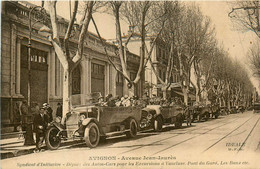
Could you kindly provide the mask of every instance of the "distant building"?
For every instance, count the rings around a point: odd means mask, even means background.
[[[158,73],[159,77],[160,76],[164,81],[166,77],[166,72],[168,60],[170,46],[164,42],[159,38],[158,38],[155,43],[156,43],[152,51],[151,58],[153,64],[155,69]],[[148,62],[145,68],[145,74],[144,78],[145,82],[144,87],[144,92],[146,92],[151,98],[153,94],[154,95],[158,96],[162,96],[161,85],[154,72],[152,71],[150,63]],[[180,87],[180,76],[178,71],[173,71],[171,78],[171,85],[169,89],[168,90],[167,95],[170,97],[181,96],[182,94]],[[132,37],[127,46],[127,50],[137,55],[141,55],[141,38],[139,34],[135,33],[134,33]],[[152,36],[147,36],[145,42],[149,52],[150,49],[154,38],[153,36]],[[124,35],[122,38],[123,42],[125,42],[130,33],[131,33],[129,29],[128,35]],[[174,65],[177,70],[178,65],[178,61],[177,57],[175,58],[174,59]],[[113,43],[117,44],[116,40],[112,40]],[[146,55],[147,57],[147,52]]]
[[[17,103],[23,99],[27,99],[28,93],[27,89],[28,83],[28,44],[29,30],[28,26],[29,22],[29,8],[35,6],[29,3],[10,1],[3,1],[1,15],[2,23],[1,32],[2,30],[1,43],[1,102],[1,123],[2,127],[9,126],[14,122],[14,113]],[[84,54],[81,62],[73,72],[71,94],[87,94],[93,92],[100,92],[104,95],[111,94],[120,96],[124,95],[123,77],[119,75],[109,62],[99,39],[95,34],[89,32],[89,36],[85,39]],[[45,102],[49,102],[54,111],[58,102],[62,102],[63,73],[63,69],[57,57],[53,48],[42,32],[37,31],[42,27],[42,23],[38,23],[34,25],[32,33],[32,54],[30,58],[31,68],[31,101],[41,105]],[[139,56],[131,53],[127,51],[127,55],[129,68],[133,74],[138,71]],[[107,48],[109,56],[113,59],[116,65],[120,66],[119,58],[116,54],[117,48],[114,44],[106,42],[105,44]],[[58,17],[59,27],[59,31],[64,37],[68,22],[64,18]],[[75,53],[77,45],[77,39],[78,33],[76,30],[74,37],[70,42],[71,53]],[[141,88],[138,89],[137,94],[141,93]],[[33,12],[33,20],[37,16]]]

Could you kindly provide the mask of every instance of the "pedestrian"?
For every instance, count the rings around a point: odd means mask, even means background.
[[[21,124],[21,116],[19,108],[19,102],[16,102],[14,108],[14,132],[17,132],[18,130],[18,126],[22,125]]]
[[[48,118],[49,122],[48,120],[49,123],[53,121],[53,114],[52,116],[53,111],[49,104],[48,103],[44,103],[43,106],[45,108]]]
[[[62,106],[59,102],[57,105],[56,113],[56,117],[58,117],[62,118]]]
[[[34,126],[34,130],[36,134],[36,148],[34,152],[38,152],[41,151],[41,147],[43,143],[46,129],[47,129],[48,123],[48,117],[45,112],[46,111],[44,107],[41,107],[40,110],[41,111],[37,114],[36,114],[33,122]]]
[[[28,115],[29,111],[28,107],[27,100],[23,100],[21,105],[20,106],[19,110],[22,117],[22,130],[24,133],[24,138],[25,136],[26,126],[28,122]]]

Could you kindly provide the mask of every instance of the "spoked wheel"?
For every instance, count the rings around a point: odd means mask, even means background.
[[[162,131],[163,121],[163,119],[159,116],[157,116],[154,121],[154,130],[158,132],[158,131]]]
[[[52,127],[48,129],[46,133],[46,144],[47,148],[51,150],[55,150],[55,149],[59,148],[61,141],[61,139],[57,135],[59,131],[56,127]]]
[[[201,120],[201,116],[199,114],[197,117],[197,121],[200,122]]]
[[[100,138],[100,134],[98,126],[97,127],[96,123],[91,122],[85,129],[84,137],[86,144],[89,148],[92,148],[96,147],[99,143]]]
[[[132,118],[129,122],[128,127],[130,131],[128,131],[126,132],[126,136],[129,138],[134,138],[137,134],[137,124],[135,120],[133,119]]]
[[[175,121],[175,127],[177,128],[181,128],[182,124],[181,120],[180,119],[177,119],[176,123]]]
[[[205,121],[208,121],[210,114],[208,113],[206,113],[205,117]]]
[[[216,113],[215,115],[215,119],[217,119],[219,115]]]

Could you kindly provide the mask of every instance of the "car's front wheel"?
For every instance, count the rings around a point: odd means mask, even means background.
[[[47,148],[51,150],[55,150],[55,149],[59,148],[61,141],[61,140],[57,134],[59,133],[59,131],[56,127],[52,127],[48,129],[46,133],[46,144]]]
[[[85,130],[84,137],[86,145],[90,148],[95,148],[99,143],[100,138],[100,134],[99,129],[96,123],[92,122],[85,128]]]
[[[182,126],[182,120],[177,118],[177,121],[175,123],[175,127],[177,128],[181,128]]]
[[[158,131],[162,131],[163,121],[163,119],[159,116],[157,116],[154,121],[154,130],[158,132]]]
[[[137,134],[137,124],[135,120],[133,119],[132,118],[129,122],[129,127],[128,125],[129,131],[126,132],[126,136],[129,138],[134,138]]]

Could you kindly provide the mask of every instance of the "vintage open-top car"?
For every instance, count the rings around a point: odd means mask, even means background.
[[[70,112],[66,114],[65,124],[63,125],[58,121],[52,123],[47,130],[46,135],[46,144],[48,148],[52,150],[56,149],[60,146],[61,140],[74,139],[84,139],[88,147],[92,148],[96,147],[99,143],[100,139],[115,135],[124,134],[128,137],[136,137],[139,128],[139,124],[141,117],[141,107],[115,107],[101,106],[93,102],[94,99],[85,99],[83,95],[79,95],[71,99],[71,103],[79,102],[81,104],[73,105]]]
[[[169,106],[153,105],[146,105],[148,106],[143,109],[142,110],[142,116],[140,124],[140,128],[143,130],[147,129],[152,128],[156,131],[161,131],[164,124],[175,124],[175,127],[179,128],[180,126],[181,128],[184,118],[184,110],[182,106],[178,105]]]
[[[196,118],[198,120],[196,121],[201,121],[203,118],[206,122],[210,116],[211,110],[211,106],[208,104],[198,103],[194,103],[194,105],[189,108],[192,112],[192,120],[193,122]]]
[[[259,113],[260,111],[260,103],[254,103],[253,106],[253,113]]]
[[[217,119],[220,114],[220,108],[219,104],[215,103],[213,104],[211,104],[210,108],[211,106],[211,110],[210,112],[212,119],[213,117]]]
[[[228,111],[227,106],[220,106],[220,115],[224,116],[222,115],[228,115]]]

